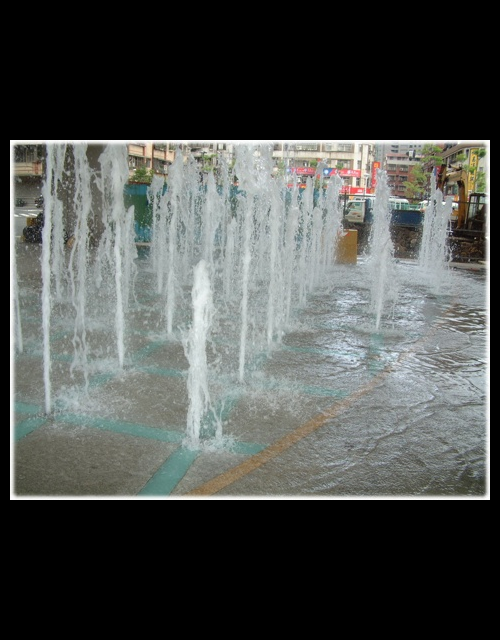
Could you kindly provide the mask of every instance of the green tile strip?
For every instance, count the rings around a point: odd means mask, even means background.
[[[332,397],[339,398],[339,399],[347,397],[352,392],[348,391],[318,387],[308,385],[310,386],[301,386],[299,391],[311,396]]]
[[[165,462],[155,473],[143,488],[138,494],[142,496],[169,496],[203,450],[201,449],[195,450],[182,447],[178,447],[168,458]],[[260,445],[252,443],[234,443],[229,447],[232,452],[248,455],[253,455],[265,449],[267,445]]]
[[[174,369],[161,368],[154,366],[137,366],[133,369],[144,373],[148,373],[154,375],[158,375],[166,377],[187,377],[188,372]]]
[[[132,436],[146,438],[164,442],[180,443],[185,436],[184,432],[160,429],[139,424],[116,421],[100,418],[92,418],[88,416],[84,416],[72,414],[63,414],[58,417],[58,421],[67,423],[96,428]]]
[[[47,421],[47,416],[41,416],[32,416],[23,420],[15,425],[14,434],[14,441],[16,442],[35,430],[44,425]]]
[[[136,351],[131,357],[134,362],[141,360],[153,353],[159,348],[164,346],[166,343],[157,341],[149,344],[142,348]]]
[[[230,451],[235,453],[247,455],[252,455],[256,454],[265,449],[269,445],[261,445],[254,443],[239,442],[235,442],[230,446]]]
[[[174,489],[198,456],[200,451],[180,447],[174,451],[160,468],[156,472],[138,494],[142,496],[155,496],[159,495],[164,496],[168,496]]]
[[[55,416],[57,420],[62,422],[100,429],[122,434],[178,444],[181,444],[185,436],[184,429],[173,431],[137,424],[79,415],[60,413]],[[194,450],[179,446],[167,459],[138,494],[142,496],[169,496],[203,449]],[[40,407],[16,402],[16,413],[36,413],[16,425],[15,434],[16,441],[22,438],[47,422],[48,417],[40,415]],[[255,455],[268,446],[255,443],[234,442],[229,446],[232,452],[245,455]],[[348,395],[347,392],[311,386],[303,386],[301,391],[309,395],[343,398]],[[225,399],[216,409],[216,413],[222,421],[227,418],[242,394],[236,393]],[[185,377],[188,372],[171,369],[147,366],[135,368],[143,372],[170,377]],[[136,364],[163,345],[159,341],[148,345],[134,354],[132,359]],[[268,358],[268,353],[260,353],[255,356],[252,362],[247,364],[249,370],[258,370],[263,366]],[[91,387],[103,384],[114,378],[114,374],[103,374],[94,375],[89,383]],[[65,360],[70,358],[55,355],[54,359]],[[284,389],[284,384],[278,385]]]
[[[19,402],[15,402],[14,407],[15,413],[21,413],[33,414],[40,413],[41,409],[39,405],[36,405]]]
[[[19,439],[45,423],[49,419],[55,419],[59,422],[62,422],[106,430],[127,435],[146,438],[164,442],[181,443],[185,435],[185,429],[181,427],[177,430],[166,430],[135,423],[131,423],[100,418],[93,418],[87,415],[83,415],[59,413],[52,416],[41,415],[42,407],[21,403],[15,403],[15,413],[36,414],[31,415],[16,426],[16,439]],[[231,447],[232,451],[245,454],[258,452],[262,447],[254,443],[235,442]],[[230,412],[236,401],[236,396],[231,403],[225,402],[224,410],[220,410],[220,417],[223,421]]]
[[[92,388],[105,384],[116,377],[116,373],[103,373],[97,374],[92,376],[89,382],[89,386]]]

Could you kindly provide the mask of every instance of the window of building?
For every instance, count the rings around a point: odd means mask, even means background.
[[[136,169],[142,167],[144,167],[149,168],[151,164],[151,160],[148,158],[141,157],[129,155],[129,159],[128,164],[130,169]]]
[[[318,144],[316,143],[303,143],[295,145],[295,150],[298,151],[317,151],[318,149]]]
[[[161,160],[155,159],[153,162],[153,169],[155,173],[159,173],[164,174],[168,172],[167,170],[168,164],[167,162]]]
[[[352,160],[350,159],[340,159],[335,162],[336,169],[337,168],[349,169],[353,168],[352,165]]]
[[[36,162],[39,158],[37,151],[37,145],[14,145],[14,161],[17,162],[27,163],[28,162]]]

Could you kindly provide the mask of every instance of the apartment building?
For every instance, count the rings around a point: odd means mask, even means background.
[[[340,141],[318,142],[289,142],[274,143],[272,154],[275,172],[283,171],[292,179],[295,175],[298,183],[305,183],[308,177],[314,177],[320,169],[323,180],[326,185],[333,175],[338,174],[342,180],[342,192],[351,195],[360,195],[374,192],[376,184],[376,169],[380,168],[374,162],[374,144],[370,142],[346,142]]]
[[[128,162],[130,177],[138,168],[153,169],[155,174],[164,176],[168,174],[168,166],[173,162],[175,155],[175,148],[171,148],[168,143],[150,143],[134,142],[127,145],[128,151]]]
[[[352,195],[374,192],[376,180],[376,170],[381,165],[374,165],[373,159],[374,147],[373,143],[327,142],[255,142],[255,155],[260,153],[261,145],[269,145],[272,151],[273,173],[286,175],[291,183],[295,180],[300,186],[305,186],[308,177],[315,178],[319,169],[326,184],[336,172],[343,180],[342,192]],[[167,144],[167,155],[165,160],[168,164],[173,161],[176,150],[180,149],[184,157],[194,156],[205,172],[216,170],[223,160],[230,165],[234,161],[237,143],[233,142],[188,142],[190,143]],[[129,167],[135,168],[142,152],[147,168],[151,166],[147,159],[151,154],[150,145],[145,145],[141,148],[136,145],[129,145]],[[156,143],[152,147],[159,147]],[[252,144],[251,140],[246,144]]]
[[[13,194],[16,201],[21,201],[34,206],[34,202],[41,194],[41,190],[43,185],[45,153],[45,145],[41,144],[22,144],[13,146],[12,151]]]
[[[485,148],[485,144],[481,142],[466,142],[462,143],[450,142],[445,145],[442,154],[444,164],[446,164],[448,173],[449,172],[465,166],[469,167],[466,189],[468,193],[475,192],[477,188],[479,174],[483,174],[487,172],[487,158],[479,156],[479,150]],[[483,184],[487,180],[481,180]]]
[[[485,144],[481,142],[474,142],[458,143],[454,142],[444,143],[434,143],[430,142],[423,144],[400,144],[396,143],[377,145],[377,151],[382,161],[382,166],[387,174],[388,184],[392,195],[404,197],[406,189],[404,183],[411,180],[411,173],[416,164],[421,162],[424,147],[428,144],[434,144],[441,149],[441,155],[448,172],[465,165],[469,168],[467,189],[469,193],[476,190],[477,178],[479,174],[487,171],[487,159],[479,157],[478,150],[484,148]]]
[[[317,169],[321,169],[323,179],[326,184],[336,172],[343,180],[342,192],[352,195],[374,192],[376,184],[376,170],[380,165],[374,162],[374,144],[369,142],[336,142],[260,142],[255,144],[255,153],[259,155],[259,144],[269,144],[272,150],[273,170],[275,174],[282,172],[288,176],[291,183],[295,179],[299,184],[304,186],[308,177],[316,178]],[[216,170],[223,160],[230,165],[234,160],[237,142],[187,142],[183,143],[134,141],[127,144],[129,173],[131,178],[138,168],[152,169],[155,175],[164,176],[167,180],[169,167],[175,159],[176,151],[180,150],[185,158],[192,156],[200,163],[202,172]],[[14,146],[14,175],[16,179],[16,194],[26,198],[40,195],[44,168],[45,146],[40,143]]]
[[[302,141],[279,142],[259,141],[254,144],[257,156],[261,143],[271,146],[274,174],[287,175],[289,184],[295,182],[304,187],[308,177],[315,179],[320,169],[325,184],[337,173],[342,179],[342,192],[352,196],[375,193],[377,169],[386,170],[391,195],[403,197],[405,193],[405,182],[409,181],[412,168],[420,161],[423,144],[362,142],[334,141],[306,142]],[[134,141],[127,144],[129,174],[131,178],[138,168],[152,169],[154,174],[168,179],[169,166],[174,162],[175,155],[179,149],[185,159],[192,156],[200,165],[200,170],[206,173],[216,170],[223,161],[230,166],[234,161],[237,142],[146,142]],[[16,197],[33,198],[40,195],[44,170],[45,144],[21,144],[13,147],[15,185]],[[476,158],[470,151],[479,144],[463,144],[449,143],[444,146],[443,156],[450,167],[459,156],[466,155],[467,160]],[[478,159],[478,171],[485,171],[484,159]],[[254,141],[245,141],[247,145]]]
[[[386,171],[387,177],[387,184],[392,196],[401,197],[405,197],[406,193],[406,187],[405,183],[410,181],[410,177],[412,169],[421,159],[420,154],[405,152],[401,153],[389,152],[385,155],[382,167]]]
[[[357,195],[374,192],[376,181],[376,169],[381,166],[373,162],[374,147],[373,143],[321,142],[279,142],[260,142],[254,144],[255,154],[259,156],[261,145],[268,145],[272,148],[273,172],[277,176],[280,172],[287,175],[291,184],[295,178],[299,185],[305,186],[308,177],[315,178],[320,168],[324,183],[328,182],[335,173],[339,174],[343,182],[342,192],[352,195]],[[128,143],[129,165],[131,176],[138,167],[152,168],[155,174],[168,176],[168,168],[175,158],[175,154],[179,149],[185,158],[192,157],[200,163],[201,170],[205,172],[217,170],[223,161],[229,165],[234,161],[237,143],[233,142],[193,142],[182,143]]]

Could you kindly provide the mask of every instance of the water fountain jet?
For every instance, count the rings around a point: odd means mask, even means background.
[[[217,184],[211,175],[201,181],[194,160],[178,153],[170,170],[168,189],[160,179],[153,179],[147,196],[151,211],[151,242],[146,257],[139,261],[133,233],[134,208],[124,206],[124,195],[128,174],[125,146],[108,145],[99,156],[99,169],[88,167],[85,146],[73,150],[75,179],[73,203],[75,241],[70,251],[66,248],[60,256],[64,226],[56,221],[42,248],[45,411],[52,411],[50,339],[54,310],[68,298],[73,306],[73,357],[69,374],[82,374],[86,393],[93,373],[100,370],[99,355],[115,355],[117,372],[134,366],[126,346],[135,338],[128,323],[147,307],[150,317],[146,342],[160,337],[170,343],[182,342],[186,359],[189,403],[187,411],[187,429],[191,442],[199,442],[205,417],[213,408],[211,383],[220,406],[226,391],[217,389],[217,380],[223,374],[229,385],[245,386],[257,363],[263,362],[281,343],[311,299],[327,283],[334,283],[336,243],[342,231],[341,180],[335,175],[326,187],[316,191],[311,178],[300,192],[296,184],[290,191],[282,177],[273,177],[269,147],[238,146],[234,171],[225,166]],[[370,278],[370,304],[377,332],[382,329],[382,316],[387,304],[397,298],[392,242],[390,238],[387,182],[384,171],[379,173],[368,267]],[[66,146],[53,146],[48,153],[48,179],[44,189],[49,225],[62,214],[60,195]],[[90,247],[89,228],[94,228],[97,205],[90,186],[96,182],[101,198],[101,234]],[[209,332],[219,344],[219,357],[209,365],[204,357]],[[99,340],[95,339],[89,325],[98,326]],[[113,312],[113,323],[108,323],[108,314]],[[240,185],[233,186],[237,175]],[[220,420],[216,430],[220,437]]]

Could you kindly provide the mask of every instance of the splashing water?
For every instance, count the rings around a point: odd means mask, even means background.
[[[80,367],[83,373],[85,382],[85,390],[88,391],[89,377],[87,333],[85,308],[86,304],[88,268],[88,261],[91,206],[92,202],[91,193],[91,172],[86,154],[88,145],[80,145],[74,149],[75,163],[75,194],[74,201],[76,217],[75,240],[71,249],[68,269],[69,273],[72,303],[75,311],[75,321],[73,339],[74,354],[70,372]]]
[[[60,146],[50,145],[47,151],[46,171],[47,177],[42,192],[45,204],[44,217],[44,224],[42,234],[42,305],[43,327],[43,364],[44,374],[45,412],[49,414],[52,410],[51,366],[51,352],[50,337],[51,317],[53,302],[51,283],[53,277],[55,285],[55,296],[59,301],[62,296],[63,261],[61,255],[63,250],[64,240],[62,221],[62,203],[58,196],[58,192],[62,184],[66,149],[65,145]]]
[[[207,263],[203,258],[196,266],[194,270],[194,282],[192,292],[193,318],[191,327],[182,340],[186,357],[189,363],[188,381],[187,381],[189,400],[187,419],[187,444],[194,449],[199,445],[201,427],[206,426],[210,417],[209,413],[215,418],[211,405],[208,384],[208,369],[206,349],[214,312],[212,292],[208,270]],[[221,438],[222,432],[220,423],[216,421],[217,425],[216,440]]]
[[[372,312],[375,316],[375,329],[379,330],[384,307],[389,302],[395,303],[397,296],[397,286],[394,269],[394,248],[390,232],[391,212],[389,206],[389,191],[386,172],[379,170],[377,174],[377,188],[374,206],[373,217],[370,240],[370,266],[371,284],[370,288]]]
[[[69,299],[74,310],[73,357],[70,373],[81,370],[88,391],[89,377],[88,322],[89,306],[99,314],[99,300],[105,305],[106,311],[114,302],[114,333],[119,366],[123,367],[125,359],[125,320],[136,271],[134,260],[137,256],[134,235],[134,207],[124,210],[123,189],[128,179],[127,148],[116,144],[108,146],[99,159],[101,166],[100,178],[90,169],[86,153],[87,145],[53,145],[47,146],[46,178],[42,190],[44,201],[44,224],[42,236],[42,303],[45,410],[49,414],[53,409],[51,370],[51,328],[55,311],[59,317]],[[98,222],[92,210],[91,184],[94,180],[102,195],[102,217]],[[89,273],[90,241],[99,225],[101,230],[99,245],[94,255],[93,270]],[[71,233],[64,226],[63,213],[65,206],[72,212],[68,219],[75,223]],[[65,246],[69,235],[73,242]],[[114,286],[109,289],[110,279]],[[90,283],[93,287],[89,297]],[[71,173],[73,180],[67,179]]]
[[[134,276],[136,267],[133,261],[137,256],[137,252],[134,240],[134,207],[125,210],[123,195],[125,186],[128,180],[128,168],[126,147],[119,145],[108,145],[100,158],[102,169],[102,180],[101,187],[104,199],[104,213],[105,231],[101,239],[100,251],[104,254],[106,263],[111,264],[115,282],[115,316],[116,344],[120,369],[124,366],[125,352],[125,314],[128,308],[130,287]]]
[[[13,300],[13,318],[11,318],[14,329],[14,340],[16,349],[19,353],[23,353],[23,337],[21,321],[21,316],[19,300],[19,288],[17,278],[17,259],[14,252],[13,267],[13,278],[11,279],[12,287],[11,293]]]
[[[244,145],[237,147],[234,170],[223,164],[216,179],[212,174],[201,180],[196,160],[177,154],[170,170],[167,188],[162,179],[154,178],[147,193],[152,218],[151,242],[146,259],[141,260],[141,288],[137,288],[138,256],[134,236],[134,208],[124,205],[124,192],[128,178],[126,145],[108,145],[98,158],[99,168],[90,169],[85,146],[72,150],[75,176],[72,193],[62,193],[67,147],[55,145],[48,150],[45,188],[46,221],[42,251],[45,411],[52,409],[50,334],[54,310],[71,308],[73,358],[70,374],[82,374],[86,391],[91,373],[103,370],[102,362],[112,360],[120,371],[131,364],[126,345],[133,339],[127,321],[146,309],[151,324],[143,331],[146,351],[150,341],[182,342],[187,363],[187,440],[195,447],[206,437],[221,438],[220,408],[228,385],[241,390],[262,362],[296,324],[303,309],[320,287],[332,286],[337,239],[342,229],[341,178],[334,175],[325,188],[317,189],[309,178],[305,189],[287,188],[286,176],[273,178],[271,148],[265,144],[258,149]],[[387,179],[384,172],[379,172],[369,259],[371,309],[379,331],[386,306],[397,298],[396,281],[393,271],[393,247],[390,235]],[[73,247],[64,247],[61,193],[69,203],[75,219]],[[217,358],[207,359],[207,347],[218,341]],[[103,199],[98,204],[93,196],[93,185]],[[93,338],[94,329],[100,340]]]
[[[453,197],[448,197],[444,202],[442,191],[436,188],[436,177],[431,175],[431,197],[424,214],[424,224],[418,262],[421,274],[424,281],[433,293],[439,293],[448,279],[450,255],[447,245],[447,241],[449,222],[452,211],[452,205]]]
[[[230,331],[239,333],[239,353],[235,357],[238,381],[242,384],[255,357],[279,343],[293,321],[293,313],[303,307],[334,261],[336,232],[341,228],[341,211],[339,206],[340,178],[336,177],[317,195],[310,181],[302,194],[296,185],[291,193],[286,187],[285,178],[272,177],[271,146],[262,145],[258,156],[252,146],[238,146],[234,173],[223,163],[216,183],[213,174],[200,182],[197,163],[191,157],[185,164],[179,151],[170,169],[168,189],[158,177],[151,182],[147,196],[152,213],[152,238],[149,263],[154,272],[158,301],[163,304],[164,332],[170,340],[177,340],[186,313],[183,289],[192,287],[199,297],[193,300],[193,318],[202,299],[201,282],[193,284],[194,273],[203,281],[201,271],[211,274],[214,304],[227,315],[225,325]],[[137,251],[134,240],[134,208],[124,206],[124,189],[129,177],[125,145],[107,145],[98,159],[100,169],[91,170],[86,157],[87,145],[72,148],[53,144],[48,150],[47,177],[44,189],[46,223],[42,258],[45,389],[47,413],[52,409],[50,335],[54,304],[69,298],[74,312],[72,374],[82,371],[86,391],[96,355],[89,352],[89,322],[107,325],[108,312],[113,313],[114,352],[120,369],[126,365],[127,320],[137,274]],[[206,381],[200,370],[190,378],[191,405],[188,431],[195,440],[207,398]],[[70,252],[65,249],[61,193],[74,215],[73,244]],[[62,185],[68,155],[72,158],[75,177],[72,190],[65,192]],[[192,336],[187,351],[194,367],[200,367],[200,355]],[[101,194],[101,217],[96,219],[97,204],[92,198],[93,182]],[[238,175],[239,187],[233,187],[234,175]],[[112,345],[108,343],[105,353],[113,354]],[[201,261],[204,267],[192,268]]]

